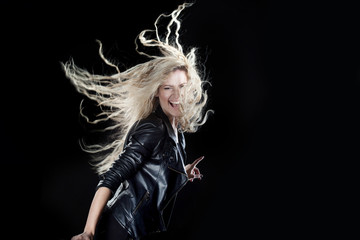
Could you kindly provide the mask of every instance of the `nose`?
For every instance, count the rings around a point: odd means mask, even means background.
[[[175,87],[172,97],[172,99],[176,101],[179,100],[180,96],[180,89],[176,88]]]

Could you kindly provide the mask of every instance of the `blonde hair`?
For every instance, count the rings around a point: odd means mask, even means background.
[[[204,111],[208,96],[202,85],[207,81],[202,80],[199,74],[196,61],[196,49],[192,48],[185,56],[179,40],[179,31],[181,24],[178,18],[182,10],[192,4],[184,3],[169,15],[161,14],[154,23],[155,30],[144,30],[135,38],[136,52],[152,59],[148,61],[134,66],[125,71],[121,72],[117,66],[111,62],[103,55],[101,42],[99,40],[99,55],[106,64],[116,69],[116,74],[106,76],[93,74],[84,69],[78,68],[71,59],[62,65],[66,75],[80,93],[97,102],[101,112],[93,122],[80,110],[81,115],[90,123],[95,124],[99,122],[110,120],[113,124],[104,129],[104,131],[118,129],[113,142],[103,145],[88,145],[84,144],[83,149],[91,153],[107,153],[100,158],[94,159],[94,166],[97,173],[101,174],[107,171],[118,157],[123,149],[125,137],[134,123],[145,118],[154,111],[158,101],[156,95],[159,88],[170,73],[177,69],[185,70],[188,78],[184,97],[181,105],[182,115],[178,120],[181,132],[196,132],[199,126],[203,125],[207,119],[207,115]],[[160,18],[170,18],[165,37],[161,38],[158,28]],[[157,47],[160,51],[160,56],[151,55],[139,50],[138,40],[144,47]],[[156,38],[147,38],[148,33],[155,33]],[[175,31],[171,30],[175,27]]]

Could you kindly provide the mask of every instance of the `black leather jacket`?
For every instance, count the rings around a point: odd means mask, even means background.
[[[179,132],[178,134],[179,144],[176,143],[176,137],[173,129],[167,117],[159,106],[150,116],[134,125],[127,136],[124,149],[119,158],[107,172],[101,176],[101,179],[97,187],[107,187],[112,190],[113,195],[107,204],[107,210],[110,210],[115,218],[128,232],[135,240],[147,234],[153,232],[166,230],[168,220],[164,216],[164,209],[168,206],[170,202],[174,202],[177,194],[186,183],[188,179],[184,166],[186,160],[185,145],[185,140],[183,134]]]

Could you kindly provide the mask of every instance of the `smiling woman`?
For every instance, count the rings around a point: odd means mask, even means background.
[[[184,95],[184,87],[188,81],[187,79],[186,70],[179,69],[170,73],[169,76],[160,87],[156,96],[159,98],[159,102],[162,109],[169,119],[174,129],[178,128],[177,127],[177,118],[181,116],[182,113],[181,102]]]
[[[155,22],[155,30],[144,30],[138,36],[137,40],[145,47],[156,47],[160,50],[161,56],[149,55],[139,50],[137,43],[136,48],[139,54],[148,56],[151,60],[137,65],[123,72],[103,55],[101,42],[99,53],[104,62],[115,69],[117,73],[109,76],[95,75],[77,67],[72,60],[62,65],[64,71],[79,92],[97,102],[103,112],[98,116],[103,116],[92,123],[110,120],[115,123],[104,130],[119,130],[110,138],[116,140],[104,146],[98,145],[85,146],[87,151],[96,153],[105,152],[94,164],[95,169],[100,176],[100,180],[91,206],[83,233],[73,237],[73,240],[87,240],[95,238],[99,240],[124,239],[138,239],[151,233],[166,230],[169,220],[164,212],[179,192],[189,180],[200,179],[202,175],[196,165],[205,157],[201,157],[189,164],[185,165],[186,159],[184,132],[196,132],[199,126],[203,125],[207,119],[207,115],[204,111],[207,100],[207,94],[202,87],[205,81],[201,79],[196,62],[196,52],[194,48],[185,55],[178,39],[180,26],[179,16],[183,9],[192,4],[182,4],[169,15],[161,14]],[[160,18],[170,18],[165,36],[161,36],[157,26]],[[146,37],[149,32],[155,33],[156,39],[150,39]]]

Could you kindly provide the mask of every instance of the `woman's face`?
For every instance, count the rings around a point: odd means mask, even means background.
[[[163,111],[168,117],[171,123],[178,117],[181,115],[180,104],[183,94],[184,87],[187,82],[187,73],[183,70],[175,70],[169,74],[167,78],[160,87],[157,96],[159,99],[160,105]]]

